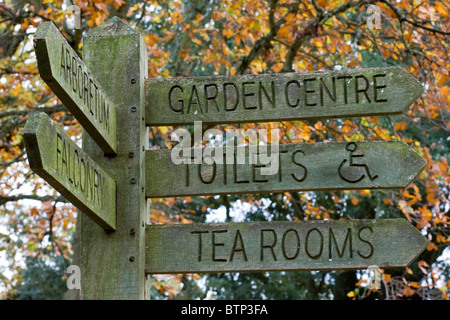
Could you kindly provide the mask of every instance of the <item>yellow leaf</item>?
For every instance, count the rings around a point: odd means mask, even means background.
[[[200,40],[196,38],[192,38],[192,42],[193,42],[198,45],[201,46],[202,46],[202,44],[201,40]]]

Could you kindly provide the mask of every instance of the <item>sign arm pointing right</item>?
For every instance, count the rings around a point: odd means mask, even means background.
[[[374,68],[296,73],[268,74],[229,76],[171,78],[165,79],[148,79],[146,85],[146,123],[150,126],[179,125],[188,125],[197,120],[207,124],[241,123],[283,121],[310,120],[326,118],[391,115],[403,113],[423,92],[422,85],[409,73],[398,67]]]

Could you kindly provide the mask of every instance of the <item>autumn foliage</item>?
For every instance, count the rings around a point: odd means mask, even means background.
[[[300,72],[349,68],[399,66],[414,75],[424,87],[424,93],[404,115],[240,125],[244,128],[280,128],[280,143],[307,143],[328,141],[403,140],[428,162],[426,169],[405,190],[384,190],[340,191],[231,196],[170,198],[152,200],[150,221],[154,223],[203,222],[218,208],[224,209],[226,222],[238,219],[237,211],[248,220],[264,217],[279,220],[406,218],[430,240],[428,248],[406,270],[383,270],[384,286],[378,290],[367,290],[367,279],[362,272],[358,272],[341,297],[355,299],[374,297],[381,299],[448,299],[450,282],[448,257],[450,200],[449,195],[450,110],[449,1],[404,1],[238,0],[234,1],[180,0],[155,1],[90,0],[73,2],[81,9],[82,32],[96,27],[112,16],[118,16],[142,34],[148,50],[149,78],[174,77]],[[0,292],[4,298],[17,296],[16,288],[23,280],[24,258],[30,256],[48,260],[55,256],[62,256],[70,260],[74,254],[73,235],[76,229],[77,210],[29,169],[22,137],[22,130],[29,113],[36,110],[46,112],[68,132],[78,144],[81,139],[81,127],[39,77],[33,46],[33,35],[41,21],[52,21],[58,26],[74,49],[82,56],[82,38],[63,23],[69,16],[62,0],[26,1],[5,1],[0,4],[0,94]],[[154,277],[154,289],[163,296],[172,298],[185,294],[186,282],[201,279],[199,275],[180,275],[171,277]],[[174,144],[169,138],[174,127],[151,127],[149,136],[151,148],[172,148]],[[369,5],[376,5],[381,12],[380,28],[369,28],[367,22]],[[327,292],[326,283],[316,286],[317,292]],[[226,130],[229,126],[217,125],[217,129]],[[338,280],[339,274],[331,273]]]

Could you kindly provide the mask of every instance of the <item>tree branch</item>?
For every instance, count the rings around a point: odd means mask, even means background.
[[[68,201],[62,196],[49,196],[51,195],[44,196],[40,196],[33,194],[28,195],[22,194],[14,196],[4,196],[0,195],[0,205],[3,205],[8,202],[13,202],[21,200],[34,200],[43,202],[46,201],[52,200],[56,202],[68,203]]]
[[[317,6],[317,2],[313,1],[313,6],[319,11],[316,11],[316,17],[307,24],[303,31],[298,33],[295,37],[294,41],[291,45],[289,50],[286,56],[284,65],[281,72],[293,72],[293,62],[297,53],[303,42],[307,37],[312,36],[318,36],[318,31],[320,25],[328,20],[332,17],[341,13],[352,7],[360,7],[363,3],[359,1],[352,1],[345,3],[330,11],[325,11]]]
[[[426,30],[430,32],[437,33],[448,36],[450,33],[445,31],[429,27],[414,21],[407,18],[406,15],[402,14],[401,9],[394,4],[389,1],[385,0],[381,0],[380,2],[384,3],[392,9],[401,23],[406,22],[416,27]]]
[[[256,41],[253,47],[249,53],[243,58],[241,63],[237,69],[237,74],[243,74],[247,69],[251,63],[266,46],[273,40],[274,40],[280,28],[286,21],[285,17],[290,14],[297,14],[299,6],[294,6],[288,11],[286,15],[277,22],[275,22],[274,15],[278,0],[270,0],[269,15],[269,25],[270,29],[269,33],[264,36]]]
[[[67,111],[67,109],[63,104],[59,104],[52,107],[45,107],[37,108],[29,110],[10,110],[2,112],[0,112],[0,119],[3,118],[11,116],[23,116],[27,115],[32,112],[38,111],[39,112],[44,112],[48,114],[50,114],[58,112]]]

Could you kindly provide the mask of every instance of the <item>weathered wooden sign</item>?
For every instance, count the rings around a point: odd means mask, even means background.
[[[205,124],[259,122],[396,114],[404,112],[422,92],[420,82],[399,67],[299,73],[162,79],[147,79],[147,51],[140,35],[117,17],[88,32],[84,40],[84,64],[52,22],[41,22],[35,34],[35,49],[40,75],[90,135],[83,136],[83,151],[44,113],[30,114],[23,132],[30,167],[87,216],[81,215],[81,260],[83,295],[88,299],[130,298],[143,299],[147,288],[145,274],[289,270],[362,269],[374,265],[381,268],[405,267],[426,248],[428,241],[405,219],[273,222],[144,226],[148,217],[145,198],[220,194],[349,189],[404,188],[422,171],[427,162],[403,142],[356,142],[277,145],[215,148],[191,148],[182,150],[181,162],[176,150],[148,150],[146,125],[183,125],[201,121]],[[104,65],[110,66],[114,79],[104,72]]]
[[[146,85],[146,125],[184,125],[199,121],[206,123],[228,123],[261,122],[361,116],[397,114],[404,112],[423,92],[422,85],[411,75],[399,67],[390,67],[304,73],[294,73],[204,77],[157,79],[148,79]]]
[[[264,165],[254,160],[251,165],[249,147],[245,147],[245,164],[240,164],[236,161],[237,147],[229,158],[224,147],[222,164],[207,164],[203,161],[198,164],[192,163],[173,164],[171,150],[146,150],[146,181],[152,181],[146,185],[146,197],[162,197],[217,194],[256,193],[291,191],[354,189],[403,189],[422,171],[426,164],[422,157],[404,143],[400,141],[378,142],[323,143],[309,144],[281,144],[277,153],[271,153]],[[263,174],[262,170],[272,167],[272,175]],[[192,149],[192,156],[197,152]]]
[[[69,136],[44,113],[37,112],[30,115],[24,128],[23,135],[29,163],[32,170],[44,179],[68,200],[81,210],[105,230],[114,230],[116,226],[116,183],[83,151],[71,140]]]
[[[378,220],[344,220],[279,222],[281,221],[207,224],[163,225],[146,226],[146,273],[180,273],[295,270],[358,269],[364,269],[372,265],[382,268],[407,267],[426,247],[429,241],[405,219],[382,219]]]
[[[116,154],[116,107],[104,91],[101,86],[56,27],[53,22],[44,22],[39,25],[35,37],[35,49],[40,76],[47,84],[80,123],[83,127],[106,154]]]

